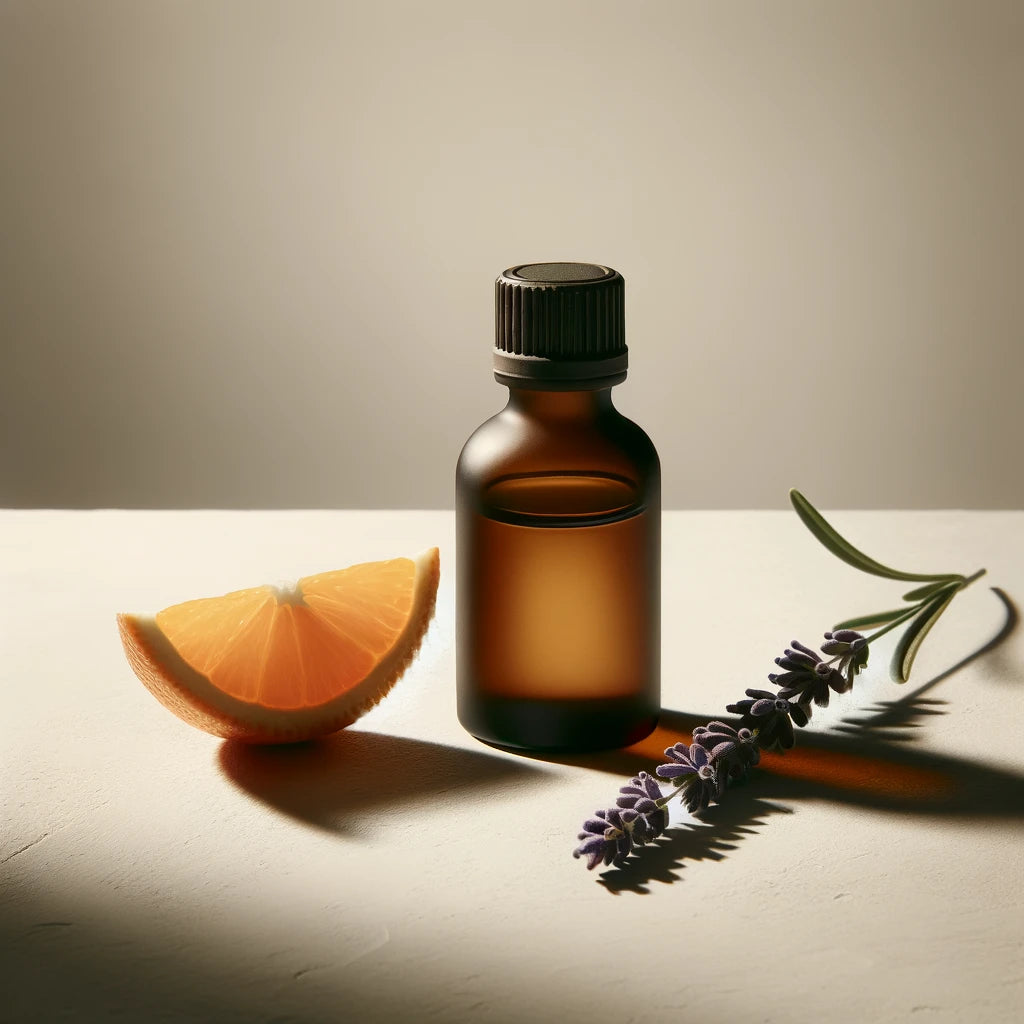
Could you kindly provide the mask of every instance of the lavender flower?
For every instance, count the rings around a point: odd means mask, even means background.
[[[849,629],[842,629],[824,633],[825,641],[821,646],[821,650],[825,655],[840,656],[836,670],[843,674],[847,681],[848,687],[852,687],[856,675],[867,665],[869,650],[867,639],[857,631]]]
[[[746,689],[747,698],[725,707],[730,713],[742,715],[742,724],[755,733],[758,747],[768,750],[791,749],[795,742],[793,726],[794,721],[800,727],[806,726],[810,717],[810,706],[793,702],[769,691],[758,689]]]
[[[595,811],[595,817],[587,820],[577,838],[582,841],[573,853],[574,858],[588,857],[587,867],[591,870],[600,864],[621,866],[636,846],[641,846],[660,835],[668,827],[669,813],[659,802],[665,798],[656,780],[646,772],[642,772],[621,788],[616,808]]]
[[[717,720],[694,730],[693,737],[694,741],[707,749],[719,775],[734,780],[744,777],[750,768],[758,763],[760,757],[757,739],[748,727],[742,725],[739,729]]]
[[[616,807],[606,811],[598,810],[595,817],[584,822],[583,829],[578,835],[578,839],[583,840],[573,853],[576,858],[588,856],[587,866],[590,871],[600,863],[620,865],[626,860],[633,848],[633,841],[627,827],[628,823],[623,820],[623,812]],[[633,818],[638,817],[637,813],[627,811]]]
[[[664,751],[673,763],[660,765],[655,769],[658,776],[672,780],[673,785],[680,787],[681,798],[688,811],[692,813],[706,809],[712,800],[717,800],[725,789],[726,776],[723,772],[720,778],[711,760],[710,752],[697,741],[689,746],[680,742]]]
[[[617,800],[617,807],[636,811],[640,817],[633,822],[634,842],[645,843],[658,836],[667,828],[669,820],[668,810],[659,802],[664,800],[664,795],[656,779],[648,773],[642,771],[627,784],[620,789],[620,795]]]
[[[786,670],[783,674],[769,674],[769,680],[780,687],[779,696],[785,699],[797,698],[797,703],[806,704],[812,700],[817,706],[824,707],[828,705],[830,688],[837,693],[842,693],[849,689],[851,684],[843,674],[829,664],[823,662],[818,653],[794,640],[791,648],[785,649],[784,656],[775,659],[776,664]]]

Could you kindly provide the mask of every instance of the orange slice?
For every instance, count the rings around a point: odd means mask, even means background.
[[[165,707],[188,723],[215,735],[256,743],[296,742],[340,730],[371,709],[391,688],[415,657],[434,611],[439,575],[439,552],[433,547],[417,557],[367,563],[303,578],[293,587],[264,586],[173,605],[152,616],[120,614],[117,618],[122,643],[135,674]]]

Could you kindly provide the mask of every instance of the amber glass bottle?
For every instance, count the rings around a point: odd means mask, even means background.
[[[654,730],[660,709],[660,473],[658,455],[644,430],[615,410],[610,389],[626,377],[622,276],[610,268],[577,262],[520,265],[504,272],[496,282],[495,378],[510,389],[508,405],[471,434],[457,465],[457,679],[459,719],[469,732],[489,744],[511,749],[563,752],[615,748],[635,742]]]

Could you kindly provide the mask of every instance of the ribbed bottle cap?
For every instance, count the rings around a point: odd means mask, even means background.
[[[624,280],[618,272],[606,266],[584,263],[537,263],[515,266],[503,272],[496,280],[496,338],[494,352],[494,372],[498,382],[547,389],[590,389],[618,383],[625,378],[628,358],[624,327]]]

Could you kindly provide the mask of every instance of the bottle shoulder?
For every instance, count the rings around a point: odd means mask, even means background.
[[[660,478],[660,463],[653,441],[639,425],[612,408],[600,416],[584,422],[571,421],[549,422],[538,420],[506,407],[476,428],[464,444],[458,460],[457,475],[461,486],[475,483],[482,486],[501,477],[521,474],[558,472],[585,473],[595,472],[625,477],[645,489],[657,485]]]
[[[654,443],[645,430],[637,423],[616,410],[618,421],[617,430],[623,442],[631,446],[638,451],[642,451],[647,458],[653,459],[656,464],[660,465],[660,460]]]

